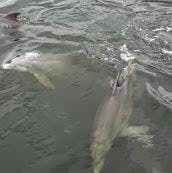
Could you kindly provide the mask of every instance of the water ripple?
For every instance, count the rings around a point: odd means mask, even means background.
[[[158,86],[158,88],[156,89],[152,87],[149,83],[146,83],[147,89],[150,95],[154,97],[154,100],[155,98],[158,102],[167,107],[170,109],[172,109],[172,92],[165,90],[162,86]]]
[[[0,8],[12,5],[16,3],[18,1],[16,0],[1,0],[0,3]]]

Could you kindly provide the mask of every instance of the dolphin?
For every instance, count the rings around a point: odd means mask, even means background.
[[[19,14],[20,16],[20,13],[16,12],[12,13],[10,13],[6,15],[0,15],[0,25],[5,27],[8,28],[17,29],[21,24],[19,20],[17,18]]]
[[[76,55],[76,57],[82,53],[78,51],[78,52],[73,53],[59,54],[51,54],[49,53],[45,54],[35,51],[31,52],[27,52],[23,53],[20,55],[18,55],[12,59],[9,57],[4,60],[1,65],[1,68],[5,70],[14,70],[22,72],[25,72],[33,74],[40,83],[46,87],[50,89],[55,89],[55,87],[52,81],[52,77],[58,78],[58,77],[67,75],[75,71],[77,68],[76,64],[78,65],[75,57]]]
[[[134,65],[133,63],[129,63],[128,67],[119,72],[116,80],[114,84],[113,82],[113,87],[110,87],[108,92],[104,100],[100,106],[98,108],[95,119],[94,129],[92,137],[92,143],[90,149],[91,150],[92,162],[94,173],[100,173],[103,167],[105,159],[107,153],[110,149],[113,143],[114,139],[120,136],[130,136],[135,137],[139,135],[143,135],[148,131],[148,127],[143,125],[143,126],[136,127],[138,126],[129,126],[128,121],[131,115],[132,111],[132,100],[133,92],[135,91],[132,91],[134,84],[133,79],[134,81]]]

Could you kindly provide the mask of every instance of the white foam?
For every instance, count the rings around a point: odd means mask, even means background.
[[[155,32],[160,31],[165,31],[169,32],[172,31],[172,27],[167,27],[163,28],[165,27],[159,27],[161,28],[157,28],[151,31]]]
[[[139,135],[141,136],[137,136],[137,140],[143,144],[145,148],[152,148],[153,146],[153,135]]]
[[[120,50],[123,52],[120,54],[120,58],[123,60],[128,61],[132,59],[135,59],[135,56],[129,52],[127,47],[126,44],[123,44],[120,48]]]
[[[162,49],[162,53],[170,55],[172,55],[172,51],[164,49]]]
[[[40,57],[40,53],[36,52],[26,52],[25,55],[26,58],[36,58]]]
[[[151,31],[154,31],[152,32],[160,31],[164,31],[166,29],[162,27],[158,28],[155,29]]]
[[[40,56],[40,53],[36,52],[26,52],[25,55],[27,58],[32,58],[30,57],[35,58],[36,58]]]
[[[150,42],[154,41],[156,39],[154,38],[149,38],[147,34],[145,36],[145,40],[149,41]]]
[[[166,30],[167,32],[172,31],[172,27],[166,27]]]

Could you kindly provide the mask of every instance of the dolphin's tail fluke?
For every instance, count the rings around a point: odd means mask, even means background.
[[[93,166],[94,172],[95,173],[100,173],[100,172],[102,169],[104,162],[102,159],[99,163]]]
[[[103,167],[105,160],[105,155],[106,155],[108,150],[110,149],[111,145],[111,143],[107,143],[107,144],[104,143],[94,142],[91,147],[92,158],[93,160],[93,166],[92,164],[94,172],[95,173],[100,173]]]

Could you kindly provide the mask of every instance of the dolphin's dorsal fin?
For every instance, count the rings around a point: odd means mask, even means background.
[[[17,21],[17,16],[21,14],[17,12],[16,13],[14,12],[15,13],[10,13],[3,17],[9,20],[16,21],[17,23],[18,19]]]

